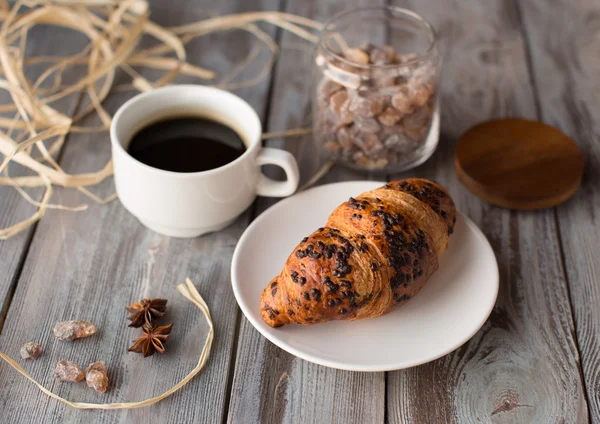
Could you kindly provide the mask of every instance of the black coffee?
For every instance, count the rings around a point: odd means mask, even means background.
[[[142,129],[133,136],[127,150],[132,157],[147,165],[164,170],[184,173],[204,171],[220,167],[235,160],[245,152],[246,148],[242,139],[234,130],[220,123],[201,117],[175,117],[155,122]]]

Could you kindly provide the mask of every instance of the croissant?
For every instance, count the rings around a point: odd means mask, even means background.
[[[308,325],[334,320],[353,320],[376,317],[388,312],[396,305],[404,303],[417,294],[438,267],[440,257],[446,249],[456,221],[455,205],[446,190],[436,183],[423,179],[407,179],[388,183],[382,187],[364,193],[343,203],[332,212],[326,224],[301,241],[287,260],[281,273],[270,282],[261,295],[261,313],[265,322],[274,328],[293,323]]]

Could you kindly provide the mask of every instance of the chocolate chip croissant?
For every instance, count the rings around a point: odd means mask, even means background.
[[[334,320],[352,320],[377,317],[389,311],[396,305],[405,302],[417,294],[438,267],[440,257],[447,247],[449,235],[453,233],[456,211],[453,201],[442,186],[424,179],[407,179],[388,183],[384,186],[349,199],[334,210],[325,225],[303,239],[290,256],[279,276],[275,277],[263,291],[260,301],[262,317],[272,328],[294,323],[309,325]]]

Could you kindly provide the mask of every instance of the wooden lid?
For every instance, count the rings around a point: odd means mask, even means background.
[[[485,122],[472,128],[463,135],[456,146],[455,155],[455,168],[462,183],[477,196],[495,205],[513,209],[535,209],[555,206],[569,199],[581,185],[584,163],[582,154],[573,140],[556,128],[538,122],[519,119],[502,119]]]

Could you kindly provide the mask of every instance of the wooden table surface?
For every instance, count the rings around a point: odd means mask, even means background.
[[[207,330],[203,316],[174,290],[189,275],[211,308],[217,335],[207,368],[173,397],[145,409],[117,411],[76,411],[48,398],[4,363],[0,363],[0,423],[129,422],[262,423],[575,423],[600,422],[600,271],[599,238],[600,174],[600,2],[593,0],[408,0],[394,3],[421,12],[437,28],[445,53],[442,101],[442,137],[435,155],[420,168],[387,179],[415,176],[436,179],[449,189],[457,205],[484,231],[497,256],[501,275],[498,301],[487,323],[468,343],[437,361],[409,369],[383,373],[359,373],[330,369],[300,360],[271,344],[250,325],[236,305],[230,283],[230,263],[235,244],[250,221],[277,200],[261,198],[228,229],[192,240],[171,239],[147,230],[116,201],[77,213],[50,210],[38,224],[0,245],[0,349],[17,359],[20,346],[33,339],[42,342],[46,355],[23,365],[35,378],[66,399],[94,402],[136,401],[162,393],[193,369]],[[477,122],[506,115],[535,119],[557,126],[575,139],[587,159],[583,185],[573,199],[557,208],[534,212],[515,212],[490,206],[461,187],[453,168],[453,149],[458,136]],[[264,26],[284,47],[272,74],[256,86],[235,91],[257,109],[267,132],[305,126],[310,122],[311,46],[288,32]],[[220,14],[254,10],[283,10],[322,21],[344,8],[386,0],[245,0],[154,1],[151,19],[168,27]],[[137,332],[126,327],[124,306],[143,296],[168,297],[174,330],[166,354],[145,359],[125,351]],[[201,37],[187,45],[191,61],[225,73],[241,61],[256,42],[242,31]],[[67,171],[80,172],[99,169],[111,155],[107,134],[79,134],[70,135],[58,159]],[[72,359],[85,366],[94,360],[105,360],[109,366],[112,389],[102,396],[80,385],[55,382],[51,371],[58,359]],[[31,31],[27,54],[73,54],[86,43],[70,32],[40,26]],[[76,343],[56,342],[50,330],[55,322],[67,319],[89,319],[102,329],[96,337]],[[295,153],[305,182],[319,167],[309,137],[266,142]],[[33,213],[13,189],[0,188],[0,226],[5,227]],[[371,178],[336,166],[320,183]],[[52,202],[74,205],[85,201],[76,190],[58,190]],[[112,112],[133,93],[114,94],[105,102]],[[99,196],[109,196],[114,190],[112,180],[94,189]],[[75,101],[67,107],[74,114],[82,105]],[[251,77],[260,67],[254,65],[243,74]]]

